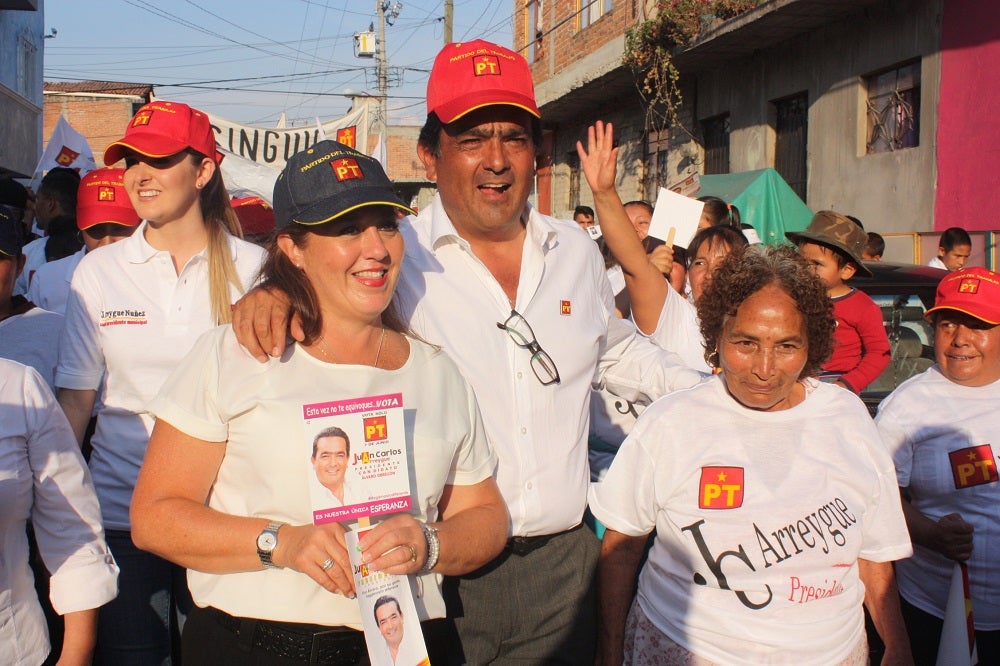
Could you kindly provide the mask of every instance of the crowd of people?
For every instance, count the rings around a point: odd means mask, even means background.
[[[272,205],[227,194],[208,116],[189,105],[161,100],[144,105],[104,155],[106,167],[84,175],[55,168],[34,195],[4,183],[0,216],[0,496],[4,501],[0,659],[11,664],[333,664],[402,663],[420,633],[433,664],[867,664],[866,609],[889,664],[935,663],[954,568],[967,571],[980,664],[1000,661],[997,547],[996,403],[1000,384],[1000,274],[964,266],[972,245],[967,233],[945,232],[938,255],[948,273],[925,317],[933,324],[937,365],[899,386],[872,421],[857,395],[888,365],[890,349],[878,305],[847,282],[885,252],[884,240],[847,215],[822,210],[784,245],[764,247],[733,204],[707,196],[698,232],[684,247],[649,237],[653,205],[619,198],[614,127],[598,120],[576,148],[594,201],[565,222],[542,214],[530,202],[542,125],[527,61],[504,47],[480,40],[446,45],[433,63],[417,153],[438,193],[419,213],[400,200],[378,160],[328,139],[290,158],[275,183]],[[408,466],[409,510],[378,518],[356,543],[365,570],[407,577],[417,617],[392,595],[380,594],[371,617],[361,609],[348,543],[353,521],[316,521],[316,491],[324,506],[343,507],[364,496],[364,480],[348,472],[363,445],[339,426],[308,426],[310,405],[401,395],[404,431],[396,440]],[[379,645],[366,645],[362,625],[375,620]],[[262,246],[241,239],[249,225]]]

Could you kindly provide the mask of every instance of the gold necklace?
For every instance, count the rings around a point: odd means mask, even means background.
[[[381,326],[380,338],[374,362],[373,367],[378,367],[379,362],[382,349],[385,338],[385,329],[384,322]],[[318,342],[324,354],[328,356],[334,363],[339,363],[337,358],[325,343],[325,338],[322,334]]]

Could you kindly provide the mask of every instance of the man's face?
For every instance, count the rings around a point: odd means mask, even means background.
[[[574,220],[581,228],[585,230],[590,228],[594,226],[594,218],[592,215],[588,215],[584,213],[579,213],[574,216]]]
[[[445,126],[441,132],[439,154],[435,155],[422,145],[418,145],[418,153],[425,166],[429,180],[436,182],[444,207],[460,236],[468,240],[508,240],[522,232],[521,217],[533,184],[536,151],[531,132],[531,114],[521,109],[506,105],[492,105],[477,110]]]
[[[397,648],[401,642],[403,635],[403,619],[397,603],[391,602],[384,604],[377,609],[375,614],[380,632],[388,645],[393,648]]]
[[[8,306],[12,297],[16,279],[24,265],[25,259],[24,255],[20,255],[15,257],[0,253],[0,309],[5,308]]]
[[[964,267],[971,253],[971,245],[956,245],[950,250],[946,251],[943,247],[939,247],[939,255],[942,262],[948,271],[955,271]]]
[[[329,489],[340,489],[343,484],[348,461],[347,442],[341,437],[331,436],[322,438],[317,441],[316,453],[312,461],[317,478],[321,484]]]

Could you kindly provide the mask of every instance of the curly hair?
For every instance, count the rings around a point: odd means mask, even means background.
[[[805,319],[807,342],[807,360],[799,378],[817,374],[832,351],[833,335],[836,325],[832,304],[823,285],[793,247],[785,245],[777,247],[752,246],[742,249],[735,249],[715,271],[697,304],[701,332],[704,340],[706,361],[711,365],[721,336],[726,319],[735,315],[742,302],[765,286],[774,284],[791,296]]]

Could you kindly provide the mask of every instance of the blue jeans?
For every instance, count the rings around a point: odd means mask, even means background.
[[[118,597],[100,609],[99,616],[97,645],[94,663],[99,666],[156,666],[181,664],[179,636],[183,621],[193,604],[187,587],[185,569],[154,555],[138,549],[134,544],[129,531],[105,530],[107,543],[120,569]]]

